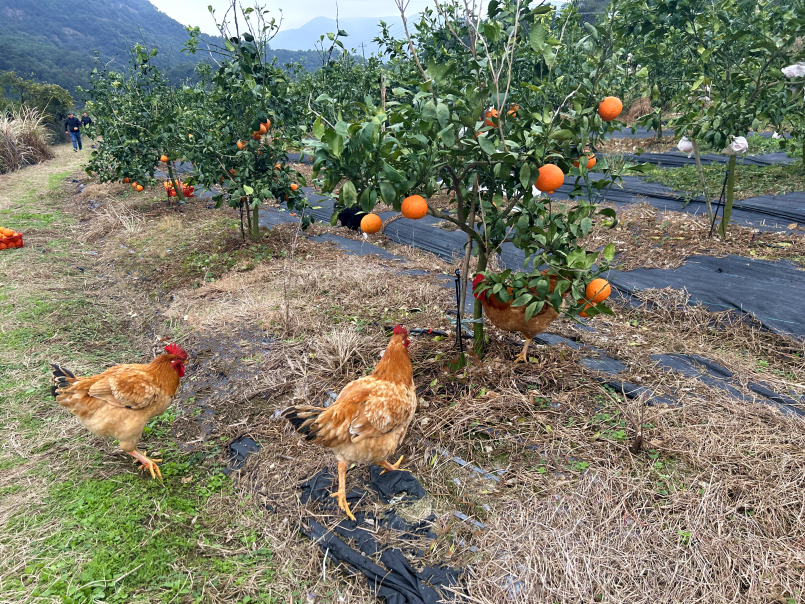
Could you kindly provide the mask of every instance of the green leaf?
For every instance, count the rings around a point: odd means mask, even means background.
[[[328,129],[325,133],[323,139],[328,145],[333,156],[340,157],[344,148],[344,141],[343,137],[332,130]]]
[[[597,29],[592,24],[588,22],[583,22],[583,26],[596,42],[599,38],[599,33]]]
[[[588,233],[592,226],[592,220],[588,217],[586,217],[581,220],[581,228],[584,235],[588,234]]]
[[[321,140],[324,134],[325,130],[324,126],[322,123],[321,117],[317,117],[313,125],[312,131],[313,135],[316,139]]]
[[[336,226],[337,222],[338,222],[339,212],[335,211],[331,216],[330,222],[331,226]]]
[[[247,196],[248,194],[249,196],[253,195],[254,191],[255,190],[251,187],[247,185],[245,185],[244,184],[243,189]]]
[[[511,304],[511,306],[522,306],[529,302],[532,297],[531,293],[526,292],[517,297]]]
[[[615,254],[615,247],[613,243],[609,243],[603,251],[603,255],[605,259],[609,262],[613,261]]]
[[[643,78],[648,76],[649,72],[647,66],[643,66],[635,75],[638,77]]]
[[[446,128],[449,122],[450,117],[450,113],[449,108],[446,103],[439,103],[436,108],[436,117],[439,123],[442,128]]]
[[[521,184],[526,190],[530,191],[533,184],[534,180],[531,176],[531,169],[529,164],[525,163],[520,169],[519,179]]]
[[[484,134],[478,135],[478,143],[481,149],[488,155],[492,155],[496,150],[494,145],[492,141]]]
[[[541,312],[545,304],[545,300],[543,300],[533,302],[526,307],[525,316],[526,322],[530,320],[532,316]]]
[[[532,27],[529,33],[529,44],[534,51],[538,53],[542,52],[545,46],[545,42],[547,37],[547,33],[544,27],[539,23],[538,23]]]
[[[427,100],[423,105],[421,111],[421,116],[423,120],[434,121],[436,118],[436,106],[433,100]]]
[[[403,182],[406,180],[403,175],[398,172],[395,168],[384,162],[383,169],[383,173],[386,178],[393,183],[397,183],[398,184]]]
[[[398,196],[396,190],[392,184],[387,181],[380,181],[380,191],[382,200],[388,205],[392,205],[396,201]]]
[[[556,140],[567,140],[573,138],[573,132],[567,129],[560,129],[551,134],[550,138]]]
[[[366,188],[362,193],[360,197],[360,203],[361,207],[365,212],[369,213],[373,209],[373,205],[371,195],[371,189]]]
[[[352,182],[348,180],[344,184],[341,189],[339,196],[339,199],[343,206],[349,207],[353,206],[357,200],[357,192],[355,186]]]
[[[455,146],[455,132],[452,124],[438,133],[439,137],[446,146],[451,147]]]

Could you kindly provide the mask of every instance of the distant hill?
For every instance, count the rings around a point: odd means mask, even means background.
[[[206,57],[201,53],[191,57],[180,51],[188,36],[183,25],[161,12],[147,0],[0,0],[0,71],[14,71],[20,76],[60,85],[73,93],[76,85],[85,85],[94,64],[96,49],[104,62],[114,59],[122,68],[128,61],[128,48],[139,41],[159,48],[157,64],[167,72],[173,82],[192,76],[195,65]],[[309,68],[315,68],[317,61],[315,53],[297,53],[278,50],[275,54],[280,63],[301,61]]]
[[[347,50],[353,50],[360,57],[364,52],[366,56],[373,52],[377,52],[378,48],[372,41],[380,32],[379,22],[382,20],[388,24],[390,32],[397,37],[403,37],[403,29],[401,20],[399,16],[381,17],[347,18],[339,19],[337,28],[335,19],[324,17],[316,17],[299,28],[280,31],[270,42],[271,48],[301,51],[314,49],[321,35],[330,32],[335,33],[339,28],[349,33],[348,37],[341,39]]]

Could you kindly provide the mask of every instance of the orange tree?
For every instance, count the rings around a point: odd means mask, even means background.
[[[612,183],[614,176],[602,160],[602,178],[590,179],[587,160],[574,164],[587,150],[593,140],[611,126],[597,115],[599,96],[583,73],[576,82],[554,74],[550,65],[543,65],[546,77],[538,82],[511,82],[512,65],[553,63],[557,52],[570,51],[552,34],[551,7],[542,6],[532,10],[517,0],[491,3],[485,19],[454,6],[438,16],[442,24],[428,23],[427,16],[417,25],[419,39],[439,39],[427,36],[428,28],[442,27],[455,41],[449,54],[437,57],[438,48],[418,49],[410,36],[405,43],[388,40],[397,58],[416,66],[406,81],[392,90],[392,100],[379,107],[369,98],[361,105],[366,118],[350,122],[331,123],[319,118],[312,129],[316,140],[307,141],[314,154],[314,172],[322,176],[323,192],[333,192],[343,182],[337,199],[336,212],[357,205],[370,213],[379,200],[400,209],[404,197],[416,192],[427,198],[439,193],[451,195],[451,208],[442,209],[429,205],[428,213],[454,224],[468,235],[468,250],[477,256],[478,272],[485,272],[490,255],[497,254],[508,241],[526,252],[525,270],[489,275],[475,293],[490,289],[505,302],[526,307],[526,319],[537,313],[547,304],[568,315],[576,315],[584,308],[585,286],[606,267],[614,254],[613,245],[602,251],[584,249],[582,241],[596,219],[603,217],[614,227],[616,216],[612,209],[602,209],[593,202],[594,194],[569,204],[559,204],[533,187],[543,171],[560,172],[559,180],[542,188],[553,193],[568,174],[588,183],[588,193]],[[475,351],[481,352],[484,344],[480,302],[474,304]],[[590,317],[600,312],[612,313],[603,303],[586,310]],[[600,69],[606,68],[606,56],[593,57]],[[549,286],[549,277],[556,277],[557,285],[552,289]],[[407,45],[408,55],[398,58]],[[431,55],[425,64],[420,58]]]
[[[96,150],[92,152],[87,167],[88,174],[97,173],[101,182],[123,180],[127,183],[152,184],[155,180],[154,174],[163,154],[169,158],[168,167],[171,179],[181,199],[182,194],[174,176],[171,163],[181,157],[187,138],[184,124],[189,113],[184,92],[171,86],[165,75],[152,65],[152,60],[157,54],[157,48],[149,50],[138,44],[131,49],[131,63],[126,73],[96,67],[91,74],[91,88],[79,91],[88,99],[87,107],[93,114],[95,132],[102,137]]]
[[[172,164],[176,159],[190,163],[191,175],[184,182],[201,185],[213,191],[217,208],[225,204],[240,209],[242,235],[245,218],[253,238],[259,238],[259,209],[267,200],[278,199],[292,209],[304,209],[307,203],[299,185],[306,184],[303,176],[286,166],[288,143],[284,136],[282,98],[288,84],[285,72],[266,60],[268,41],[277,30],[275,22],[269,19],[266,11],[248,8],[235,15],[234,1],[229,11],[236,31],[232,33],[226,19],[219,25],[224,46],[207,43],[209,50],[217,55],[217,70],[203,64],[198,69],[199,83],[193,86],[172,87],[162,73],[149,65],[156,52],[135,47],[133,65],[127,75],[103,71],[94,73],[93,86],[88,92],[102,139],[93,155],[88,169],[99,173],[102,180],[132,179],[142,183],[152,182],[160,156],[167,155],[167,167],[178,195],[183,195],[173,174]],[[186,51],[195,53],[202,43],[199,29],[191,29]],[[303,215],[303,226],[309,225],[310,218]]]

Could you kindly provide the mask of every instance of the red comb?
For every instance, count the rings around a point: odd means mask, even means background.
[[[395,325],[393,332],[396,335],[402,334],[407,336],[408,332],[404,327],[403,327],[399,325]]]
[[[177,344],[170,344],[166,346],[165,345],[164,349],[168,354],[172,354],[178,356],[184,360],[187,360],[188,356],[186,352],[182,347]]]

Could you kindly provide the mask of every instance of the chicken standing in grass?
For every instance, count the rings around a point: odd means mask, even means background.
[[[117,439],[122,450],[138,460],[142,464],[141,469],[147,469],[154,478],[161,473],[157,464],[162,459],[151,459],[136,449],[144,427],[148,420],[163,413],[168,407],[179,390],[180,380],[185,374],[185,363],[189,356],[179,345],[171,344],[164,348],[167,354],[158,354],[150,364],[128,364],[113,366],[100,374],[89,377],[77,377],[71,372],[53,364],[52,393],[58,403],[77,416],[80,422],[93,434]]]
[[[484,312],[494,326],[504,331],[521,333],[526,341],[522,350],[514,362],[526,362],[529,345],[536,335],[543,332],[560,314],[547,302],[539,313],[534,314],[527,322],[525,318],[526,305],[520,306],[511,306],[512,300],[505,303],[500,300],[490,291],[485,291],[481,293],[473,293],[474,297],[481,302]],[[473,290],[477,288],[484,280],[483,274],[477,274],[473,281]],[[551,293],[556,285],[556,276],[551,276],[549,280]],[[509,288],[509,294],[513,291]]]
[[[417,401],[408,348],[410,343],[407,330],[397,324],[387,348],[371,375],[350,382],[330,407],[296,406],[288,409],[282,414],[305,439],[334,450],[338,463],[339,488],[332,496],[337,498],[338,504],[350,519],[355,519],[347,503],[345,482],[347,469],[354,463],[376,463],[387,471],[398,470],[403,457],[392,465],[388,461],[403,439],[416,411]]]

